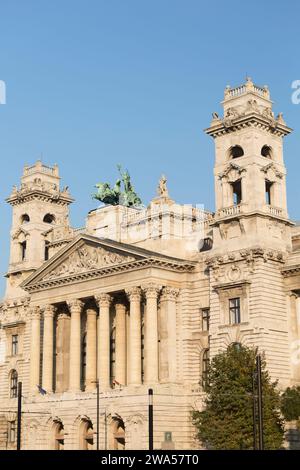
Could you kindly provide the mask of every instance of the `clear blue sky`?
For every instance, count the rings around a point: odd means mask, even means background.
[[[244,3],[239,1],[161,0],[1,0],[0,5],[1,24],[0,33],[0,79],[7,83],[7,105],[0,105],[0,143],[1,165],[0,201],[1,219],[0,244],[0,275],[4,274],[8,260],[8,246],[11,211],[4,201],[14,184],[18,183],[24,164],[33,164],[42,152],[45,164],[59,163],[63,184],[68,184],[77,201],[72,208],[73,226],[82,226],[88,211],[97,205],[90,197],[95,183],[102,180],[114,180],[116,176],[115,166],[119,162],[129,169],[137,191],[147,203],[153,196],[161,173],[166,172],[171,196],[181,203],[204,203],[207,209],[214,209],[213,170],[214,152],[212,140],[201,131],[210,123],[212,111],[219,111],[224,88],[228,83],[232,86],[241,84],[248,73],[258,85],[268,84],[275,104],[275,112],[282,111],[289,125],[296,130],[286,139],[285,156],[288,172],[288,196],[290,217],[300,220],[299,187],[300,106],[291,103],[291,82],[300,78],[299,55],[299,28],[300,4],[295,0],[288,0],[282,3],[267,0]]]

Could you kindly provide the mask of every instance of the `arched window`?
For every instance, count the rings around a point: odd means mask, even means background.
[[[208,378],[209,360],[209,350],[208,348],[203,351],[202,360],[202,386],[204,390],[207,388],[208,382]]]
[[[125,426],[123,420],[116,418],[114,418],[111,423],[110,429],[111,427],[110,446],[111,450],[125,450]]]
[[[213,241],[212,238],[209,237],[202,239],[199,245],[200,245],[200,247],[199,251],[202,252],[208,251],[212,249],[213,245]]]
[[[115,382],[115,374],[116,354],[116,328],[114,327],[113,326],[110,338],[110,375],[111,385],[114,386]]]
[[[18,374],[16,370],[12,370],[10,376],[10,398],[16,398],[18,394]]]
[[[261,150],[261,154],[263,157],[270,158],[271,160],[272,156],[272,150],[270,146],[266,145],[264,145]]]
[[[55,421],[54,424],[53,429],[54,445],[54,449],[57,450],[64,450],[64,427],[61,421]]]
[[[45,223],[49,224],[53,224],[55,221],[55,216],[53,214],[49,214],[49,213],[45,215],[43,221]]]
[[[94,432],[92,422],[89,420],[85,420],[81,422],[80,427],[80,449],[83,450],[92,450],[93,448],[93,436]]]
[[[23,214],[21,217],[21,224],[29,223],[30,222],[30,218],[28,214]]]
[[[238,158],[243,156],[244,154],[243,148],[241,146],[237,145],[236,145],[232,147],[231,146],[229,153],[230,157],[233,158]]]

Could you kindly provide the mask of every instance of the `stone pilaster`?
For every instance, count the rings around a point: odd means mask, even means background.
[[[142,287],[145,294],[146,300],[145,330],[145,374],[144,376],[146,384],[150,384],[158,382],[159,372],[158,339],[158,310],[157,306],[158,300],[158,295],[160,291],[160,287],[151,283],[151,284]]]
[[[48,392],[53,392],[53,373],[54,351],[54,316],[56,311],[55,306],[49,305],[44,308],[44,320],[43,343],[43,363],[42,384],[43,388]]]
[[[126,383],[126,309],[125,305],[121,303],[117,303],[115,306],[116,314],[116,367],[115,378],[120,384],[125,385]]]
[[[41,313],[39,307],[32,308],[30,313],[31,319],[31,336],[30,341],[31,339],[30,354],[30,393],[36,394],[38,391],[37,385],[39,385],[40,373],[40,325]]]
[[[110,307],[112,299],[110,295],[103,293],[96,297],[97,302],[99,307],[98,328],[98,350],[97,354],[98,356],[97,360],[98,374],[99,384],[102,389],[106,389],[110,387]]]
[[[178,289],[171,287],[167,286],[163,288],[161,299],[161,302],[164,303],[164,313],[166,317],[167,323],[167,331],[168,339],[167,337],[168,365],[168,382],[176,382],[177,376],[177,362],[176,333],[176,301],[179,293]]]
[[[141,385],[141,289],[138,287],[133,287],[133,288],[126,290],[130,303],[130,310],[129,333],[129,377],[128,379],[129,385]]]
[[[70,365],[69,369],[70,373],[69,380],[69,390],[74,391],[79,391],[81,387],[81,324],[81,315],[84,304],[78,299],[68,302],[68,304],[71,316],[70,337]]]
[[[88,308],[86,312],[87,320],[86,329],[87,333],[86,340],[86,386],[85,390],[92,390],[96,388],[97,373],[97,312],[95,308]]]

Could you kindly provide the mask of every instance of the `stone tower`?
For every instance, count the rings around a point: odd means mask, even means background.
[[[288,218],[286,195],[286,171],[283,158],[283,137],[292,132],[285,123],[281,113],[275,118],[268,88],[256,86],[249,77],[244,85],[234,88],[226,87],[223,103],[224,117],[220,117],[214,112],[212,122],[206,133],[212,136],[215,142],[215,166],[214,170],[216,203],[216,212],[213,224],[213,248],[207,262],[210,269],[211,291],[211,354],[213,355],[231,343],[240,343],[259,346],[265,352],[269,362],[269,368],[276,377],[287,383],[289,375],[288,348],[288,333],[286,297],[282,282],[281,271],[284,261],[291,250],[291,223]],[[286,357],[286,361],[282,361],[281,357]]]
[[[13,208],[12,221],[9,268],[7,275],[6,299],[19,297],[26,294],[19,286],[24,279],[48,260],[51,253],[51,245],[55,239],[55,233],[59,234],[59,238],[63,238],[63,232],[69,231],[69,205],[73,200],[70,195],[67,187],[60,191],[60,180],[58,166],[51,167],[44,165],[41,161],[37,161],[32,167],[25,166],[20,188],[14,187],[12,193],[6,200]]]
[[[270,231],[278,235],[288,224],[288,218],[286,196],[286,171],[283,158],[283,137],[292,131],[286,126],[281,113],[275,118],[272,108],[268,87],[258,87],[248,78],[245,84],[236,88],[226,87],[223,104],[224,110],[224,118],[220,118],[214,113],[210,128],[205,131],[215,139],[215,165],[216,225],[217,229],[214,234],[214,245],[229,248],[234,247],[235,241],[231,242],[239,233],[241,237],[240,241],[245,247],[252,243],[261,242],[263,237],[267,245],[270,238],[265,236]],[[289,248],[289,239],[285,238],[284,242],[277,240],[279,248]],[[233,224],[228,222],[233,220],[239,223]],[[273,238],[272,247],[277,242]]]

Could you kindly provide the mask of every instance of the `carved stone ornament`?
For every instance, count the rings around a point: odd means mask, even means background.
[[[48,274],[46,276],[44,280],[56,278],[79,273],[111,265],[116,265],[121,263],[135,261],[134,257],[123,255],[100,248],[96,248],[89,246],[84,246],[79,248],[73,253],[61,264]]]

